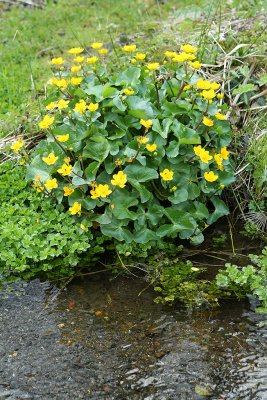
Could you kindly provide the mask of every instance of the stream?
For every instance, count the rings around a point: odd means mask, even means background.
[[[220,308],[213,310],[203,309],[191,312],[180,306],[170,307],[157,304],[153,301],[155,294],[142,279],[131,277],[114,278],[106,273],[74,280],[62,291],[45,282],[35,281],[16,284],[11,291],[0,294],[0,399],[17,400],[27,399],[58,400],[90,399],[97,400],[154,400],[199,400],[203,399],[224,400],[267,400],[267,327],[258,323],[262,318],[252,312],[246,302],[229,301],[222,304]]]

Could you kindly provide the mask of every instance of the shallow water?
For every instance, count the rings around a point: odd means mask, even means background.
[[[0,358],[0,399],[46,399],[81,399],[186,400],[196,399],[231,400],[263,400],[267,399],[267,328],[256,326],[259,318],[248,309],[248,304],[237,302],[225,302],[220,309],[189,313],[182,307],[172,308],[155,304],[153,292],[142,279],[125,277],[110,280],[111,276],[100,274],[93,278],[75,280],[61,292],[37,281],[18,285],[15,292],[0,297]]]

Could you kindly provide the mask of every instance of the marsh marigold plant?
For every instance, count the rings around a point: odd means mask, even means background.
[[[74,47],[61,57],[55,54],[50,64],[54,70],[54,75],[50,80],[50,96],[44,105],[44,113],[39,122],[39,128],[47,137],[39,143],[33,152],[27,175],[41,196],[52,196],[65,206],[66,212],[72,215],[82,227],[100,230],[104,236],[127,242],[145,243],[159,240],[164,237],[178,237],[200,243],[203,239],[203,229],[229,212],[221,197],[223,189],[234,181],[234,176],[228,148],[231,142],[231,128],[225,116],[227,105],[222,105],[221,83],[204,78],[201,61],[197,58],[198,48],[191,44],[183,44],[179,49],[167,49],[159,60],[152,58],[146,50],[137,48],[136,43],[130,43],[116,50],[116,56],[120,57],[120,63],[114,66],[115,61],[108,61],[112,51],[101,42],[93,42],[84,48]],[[22,141],[10,147],[15,153],[20,154]]]

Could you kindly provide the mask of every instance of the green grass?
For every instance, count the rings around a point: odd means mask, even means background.
[[[60,55],[69,48],[78,45],[87,46],[95,40],[102,40],[110,46],[112,35],[113,40],[122,42],[146,40],[150,45],[152,39],[154,42],[163,20],[167,20],[169,16],[174,14],[185,3],[181,0],[170,0],[163,4],[154,0],[99,0],[95,1],[83,0],[60,0],[56,3],[51,2],[43,9],[38,9],[15,7],[8,11],[1,13],[0,18],[1,29],[0,38],[2,44],[0,52],[0,119],[0,137],[5,135],[21,124],[27,132],[32,127],[32,123],[38,115],[40,108],[38,100],[44,95],[46,82],[51,75],[49,61],[51,57]],[[191,1],[192,4],[200,4],[200,1]]]

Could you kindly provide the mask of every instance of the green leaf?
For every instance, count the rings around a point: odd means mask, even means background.
[[[182,124],[176,120],[174,120],[172,126],[173,132],[174,130],[174,134],[179,140],[179,144],[201,144],[201,140],[200,136],[198,132]]]
[[[114,207],[112,210],[113,215],[119,220],[130,219],[130,220],[134,220],[138,217],[137,216],[136,212],[130,211],[129,208],[137,205],[138,204],[138,200],[135,196],[131,196],[127,190],[120,189],[116,189],[110,197],[114,205]]]
[[[97,137],[97,141],[91,141],[93,140],[88,141],[88,143],[85,147],[83,151],[83,157],[88,158],[101,162],[108,156],[110,149],[110,145],[107,139],[99,137],[98,139]]]
[[[142,227],[134,234],[134,238],[135,242],[143,244],[153,240],[157,240],[158,238],[156,234],[156,233],[151,230],[146,228],[147,227]]]
[[[129,110],[128,109],[129,114],[139,119],[148,119],[153,118],[153,110],[151,105],[149,101],[137,96],[129,96],[127,100],[127,102]]]
[[[244,85],[240,85],[235,89],[233,91],[233,95],[235,95],[240,94],[240,95],[248,92],[257,90],[256,86],[252,84],[242,84]]]
[[[263,86],[263,85],[267,84],[267,73],[266,74],[262,74],[264,75],[260,76],[259,82],[258,80],[259,83],[259,86]]]
[[[95,177],[100,165],[97,161],[92,161],[85,170],[85,174],[87,181],[94,181],[95,179]]]
[[[112,237],[120,241],[126,241],[124,242],[129,243],[133,240],[133,236],[131,232],[127,229],[123,227],[123,222],[118,221],[117,219],[113,218],[110,224],[102,225],[100,227],[102,234],[108,237]]]
[[[128,107],[124,104],[119,96],[116,96],[113,100],[114,107],[115,105],[119,110],[124,112],[127,108]]]
[[[132,187],[138,191],[140,195],[141,203],[145,203],[151,199],[152,197],[152,193],[150,192],[142,185],[137,181],[133,179],[127,178],[128,182],[130,183]],[[125,173],[125,170],[124,171]]]
[[[167,139],[170,129],[171,123],[172,125],[173,120],[169,118],[165,118],[162,123],[162,128],[160,122],[158,119],[153,119],[152,131],[159,133],[162,138]]]
[[[166,149],[166,155],[171,158],[176,158],[179,153],[179,144],[176,140],[172,140],[171,142],[170,140],[168,147]]]
[[[132,179],[138,182],[144,182],[156,179],[158,178],[158,174],[156,170],[140,165],[133,164],[127,166],[124,171],[129,179]]]
[[[195,209],[194,216],[197,220],[201,220],[206,219],[209,217],[209,212],[207,208],[203,203],[196,201],[194,203]]]
[[[229,214],[229,210],[223,200],[221,200],[218,196],[214,196],[210,198],[215,208],[214,212],[210,215],[207,221],[208,224],[211,224],[215,222],[221,217]]]
[[[168,200],[172,202],[174,204],[178,204],[183,202],[187,200],[188,198],[188,191],[184,188],[178,188],[173,194],[173,195],[168,197]]]
[[[134,67],[135,66],[130,66],[130,67],[121,73],[117,78],[115,84],[116,85],[131,86],[129,87],[137,85],[139,83],[139,79],[141,72],[140,68]]]
[[[185,211],[176,210],[172,208],[167,208],[169,209],[165,209],[165,214],[172,223],[173,224],[165,224],[161,226],[157,231],[157,235],[160,237],[168,236],[172,236],[180,232],[185,233],[187,237],[190,237],[194,231],[197,225],[195,219],[188,213],[183,212]]]

